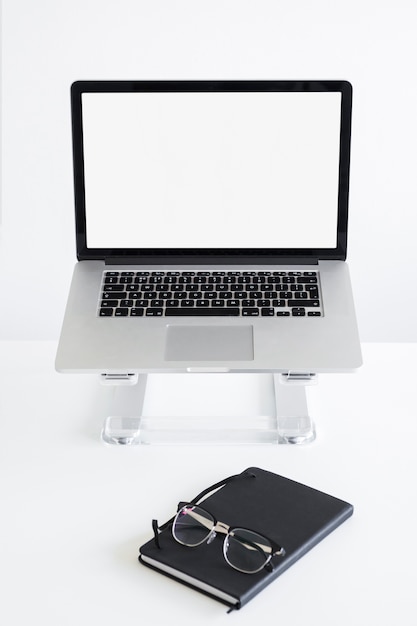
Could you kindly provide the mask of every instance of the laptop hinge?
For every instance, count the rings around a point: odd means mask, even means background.
[[[100,381],[103,385],[110,386],[115,385],[117,386],[122,385],[126,386],[135,385],[138,380],[138,373],[126,373],[120,372],[118,373],[104,373],[100,375]]]
[[[281,382],[289,384],[312,384],[317,382],[317,374],[312,372],[306,371],[292,371],[292,370],[285,373],[281,374]]]
[[[180,255],[152,256],[147,256],[105,257],[105,265],[187,265],[217,265],[221,264],[236,265],[318,265],[318,259],[310,257],[285,257],[257,256],[252,258],[247,256],[204,255],[184,256]]]

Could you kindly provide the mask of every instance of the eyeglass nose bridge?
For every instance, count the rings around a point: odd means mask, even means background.
[[[221,533],[227,535],[229,531],[230,527],[224,523],[222,522],[217,522],[215,526],[212,529],[206,541],[207,545],[210,545],[217,535],[217,533]]]

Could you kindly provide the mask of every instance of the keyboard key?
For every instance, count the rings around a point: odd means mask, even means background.
[[[163,309],[161,308],[150,308],[146,310],[146,316],[162,316],[163,314]]]
[[[306,314],[305,309],[303,308],[293,308],[292,311],[292,315],[295,316],[305,316]]]
[[[124,292],[111,292],[107,293],[107,292],[102,294],[102,300],[106,300],[118,298],[119,299],[126,299],[127,295],[126,292],[122,291]]]
[[[243,308],[242,311],[242,316],[259,316],[259,309],[255,308]]]
[[[109,317],[113,315],[113,308],[101,308],[100,311],[100,316],[105,317],[103,316]]]
[[[261,315],[264,316],[274,316],[275,313],[273,308],[261,308]]]
[[[120,308],[120,307],[115,309],[115,316],[118,317],[128,316],[129,309],[124,307],[125,308]]]
[[[320,307],[320,303],[319,300],[302,300],[302,302],[299,300],[288,300],[288,306],[291,307],[300,307],[300,305],[303,307]]]
[[[318,282],[317,277],[298,277],[297,279],[297,283],[300,284],[315,284]]]
[[[308,311],[307,315],[311,317],[316,317],[321,316],[321,312],[319,311]]]
[[[133,308],[131,309],[130,310],[130,316],[133,317],[140,316],[140,317],[144,315],[144,309],[142,308]]]
[[[101,303],[101,308],[116,307],[118,306],[118,300],[112,300],[108,299],[110,300],[103,300]]]
[[[119,285],[120,284],[113,285],[115,284],[111,285],[106,285],[103,287],[103,291],[107,293],[120,292],[124,292],[125,290],[125,286],[121,284]]]
[[[290,316],[290,312],[288,311],[278,311],[277,314],[277,316],[287,317]]]
[[[239,316],[239,308],[228,307],[222,308],[211,308],[213,307],[205,308],[193,308],[193,309],[178,307],[180,308],[173,308],[167,307],[165,311],[165,316]]]

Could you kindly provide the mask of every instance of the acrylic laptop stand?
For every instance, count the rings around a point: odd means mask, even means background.
[[[254,444],[300,444],[312,442],[315,438],[315,425],[309,411],[312,387],[318,381],[314,373],[289,373],[283,374],[268,373],[254,374],[213,373],[209,374],[144,374],[104,375],[100,377],[108,395],[109,414],[104,423],[101,437],[105,443],[118,445],[211,443]]]

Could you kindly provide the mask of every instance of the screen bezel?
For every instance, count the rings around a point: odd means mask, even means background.
[[[263,264],[305,262],[316,262],[320,260],[345,260],[347,250],[347,237],[352,94],[352,85],[347,81],[335,81],[330,81],[76,81],[71,87],[71,99],[74,177],[76,240],[77,260],[105,260],[116,263],[191,264],[214,264],[226,262],[230,264]],[[82,109],[82,93],[153,92],[259,92],[339,92],[341,96],[341,114],[337,232],[337,244],[335,248],[269,249],[158,249],[87,248],[84,171]]]

